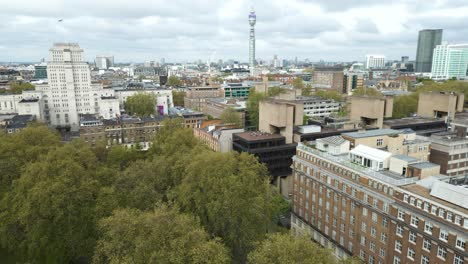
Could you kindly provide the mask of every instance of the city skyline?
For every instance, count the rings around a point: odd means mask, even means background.
[[[268,59],[277,54],[282,58],[292,58],[334,61],[363,61],[366,54],[382,54],[392,61],[406,55],[415,60],[418,31],[425,28],[444,28],[444,41],[459,43],[465,42],[463,22],[468,16],[468,4],[463,1],[438,1],[432,4],[421,1],[393,1],[387,4],[370,1],[348,2],[344,4],[337,1],[291,1],[286,5],[279,1],[208,1],[204,3],[173,3],[165,5],[143,0],[138,0],[129,6],[122,2],[98,1],[69,1],[65,4],[57,0],[34,2],[22,0],[6,3],[0,11],[0,29],[4,36],[0,42],[0,61],[37,61],[47,56],[47,51],[53,42],[77,42],[87,51],[86,60],[91,62],[96,55],[113,54],[117,62],[142,62],[148,60],[159,60],[162,56],[169,62],[191,61],[198,59],[206,62],[212,53],[216,52],[215,60],[233,58],[243,62],[248,62],[249,28],[245,17],[253,5],[259,18],[256,27],[257,58]],[[111,10],[127,10],[125,14]]]

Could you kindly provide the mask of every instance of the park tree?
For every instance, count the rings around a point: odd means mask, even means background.
[[[312,86],[311,84],[307,84],[307,86],[306,84],[302,90],[302,95],[304,96],[308,96],[312,95]]]
[[[169,77],[167,82],[166,85],[166,86],[177,87],[182,85],[182,81],[176,76],[173,75]]]
[[[196,263],[200,264],[217,263],[231,263],[228,251],[218,240],[212,239],[200,226],[199,222],[191,216],[179,213],[176,209],[172,209],[165,205],[158,205],[153,211],[144,212],[134,209],[118,209],[110,216],[101,220],[98,226],[103,235],[98,242],[93,261],[95,263],[142,263]]]
[[[50,130],[48,127],[40,123],[34,123],[21,131],[12,135],[0,134],[0,199],[11,187],[12,182],[20,177],[21,171],[24,166],[30,163],[37,161],[41,156],[46,154],[60,145],[60,139],[58,135]]]
[[[141,93],[137,93],[133,95],[128,97],[125,103],[125,109],[128,113],[136,115],[140,117],[149,116],[154,115],[155,111],[156,103],[156,101],[153,95],[149,94]]]
[[[173,98],[173,102],[175,106],[184,106],[184,98],[186,94],[184,91],[179,91],[173,90],[172,92]]]
[[[20,178],[14,182],[11,190],[5,194],[0,203],[0,240],[1,246],[19,256],[23,257],[26,262],[53,263],[64,263],[87,260],[92,254],[97,236],[95,228],[98,215],[95,210],[96,200],[100,192],[100,187],[95,177],[95,173],[98,167],[96,159],[89,147],[82,142],[74,142],[50,151],[34,162],[27,164],[21,174]]]
[[[402,95],[394,97],[393,108],[393,112],[392,117],[395,118],[401,118],[411,116],[411,114],[413,114],[417,112],[418,102],[418,94],[416,93],[411,93],[413,94],[406,95]]]
[[[317,96],[326,99],[332,99],[336,101],[341,101],[343,100],[343,96],[341,94],[334,90],[318,90],[312,95]]]
[[[220,118],[225,125],[233,125],[238,128],[243,127],[242,121],[241,114],[233,108],[231,107],[230,107],[226,109],[221,113]]]
[[[292,85],[294,89],[298,89],[300,90],[304,89],[304,83],[302,78],[298,77],[297,77],[293,80]]]
[[[268,89],[268,96],[272,97],[277,96],[281,94],[283,94],[287,92],[288,91],[284,88],[277,86],[273,86]]]
[[[306,237],[295,238],[287,233],[277,233],[273,234],[269,234],[267,238],[257,245],[256,249],[249,253],[247,263],[252,264],[280,264],[284,263],[297,264],[322,263],[323,264],[336,264],[341,263],[333,255],[331,251],[328,249],[323,248]]]
[[[255,243],[263,239],[265,233],[270,231],[272,221],[278,214],[278,207],[274,202],[274,197],[278,194],[269,183],[269,177],[265,166],[259,162],[255,157],[246,153],[239,154],[234,152],[222,153],[207,151],[193,157],[187,168],[186,173],[176,193],[176,200],[183,210],[194,214],[200,219],[201,223],[211,235],[221,237],[224,242],[231,250],[231,254],[237,262],[244,262],[248,252],[253,249]]]

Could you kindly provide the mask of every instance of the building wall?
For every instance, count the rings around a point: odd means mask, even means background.
[[[420,93],[419,97],[418,106],[418,115],[422,117],[432,118],[435,117],[435,112],[444,112],[441,117],[446,117],[448,114],[452,120],[455,116],[455,112],[463,110],[463,104],[460,103],[464,97],[463,93],[459,95],[447,93],[429,92],[424,93]]]
[[[264,101],[260,102],[259,109],[259,131],[275,134],[279,134],[283,135],[286,139],[286,143],[288,144],[293,142],[293,125],[302,125],[303,120],[303,105],[301,108],[301,104],[288,103],[286,102],[272,100],[274,101]]]
[[[391,117],[393,109],[393,98],[380,98],[361,96],[351,96],[350,115],[350,119],[357,122],[362,122],[364,118],[371,120],[369,125],[381,128],[383,127],[383,121],[384,117]]]

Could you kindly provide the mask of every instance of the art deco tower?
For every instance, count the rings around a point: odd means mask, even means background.
[[[255,32],[256,16],[255,12],[252,8],[252,10],[249,15],[250,32],[249,45],[249,61],[250,73],[252,77],[254,75],[255,57]]]

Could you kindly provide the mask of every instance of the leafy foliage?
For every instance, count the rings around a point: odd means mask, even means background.
[[[20,94],[24,91],[29,90],[34,90],[35,88],[35,86],[33,84],[29,83],[14,83],[10,84],[10,92],[14,94]]]
[[[311,84],[307,84],[307,86],[306,84],[302,90],[302,95],[304,96],[308,96],[312,95],[312,86]]]
[[[174,75],[169,77],[167,82],[166,85],[166,86],[177,87],[182,85],[182,81],[176,76],[175,77]]]
[[[293,80],[292,85],[294,89],[299,89],[301,90],[304,89],[304,84],[302,78],[298,77],[297,77]]]
[[[172,92],[173,98],[173,102],[175,106],[184,106],[184,98],[186,94],[184,91],[179,91],[173,90]]]
[[[136,94],[128,97],[125,103],[125,107],[126,111],[132,114],[134,114],[141,117],[154,115],[155,111],[156,101],[153,95],[142,93],[138,93]]]
[[[99,223],[99,227],[103,234],[98,243],[94,261],[96,263],[199,263],[230,263],[230,258],[227,249],[217,240],[210,240],[209,236],[200,226],[197,220],[188,215],[180,214],[177,210],[161,204],[152,211],[144,212],[134,209],[118,209],[109,217],[102,219]]]
[[[336,101],[342,101],[343,99],[342,95],[337,92],[338,91],[332,90],[318,90],[312,95],[317,96],[326,99],[332,99]]]
[[[358,87],[353,91],[353,95],[364,95],[371,96],[375,96],[379,97],[384,95],[376,89],[372,88],[362,87]]]
[[[236,127],[243,127],[242,121],[241,114],[238,112],[233,108],[229,107],[223,111],[220,117],[224,124],[234,125]]]
[[[251,90],[248,98],[246,104],[246,109],[249,115],[249,120],[250,124],[254,129],[258,128],[259,124],[259,107],[260,101],[261,101],[268,97],[263,93],[259,92],[257,92],[253,91],[255,90]]]

